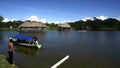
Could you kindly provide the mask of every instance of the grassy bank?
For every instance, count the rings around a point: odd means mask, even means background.
[[[0,28],[0,30],[18,30],[18,28]]]
[[[19,68],[15,65],[16,66],[13,66],[10,64],[9,63],[4,55],[0,54],[0,68]]]

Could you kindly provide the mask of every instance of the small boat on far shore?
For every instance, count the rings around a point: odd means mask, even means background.
[[[35,43],[37,38],[32,36],[19,35],[16,35],[8,39],[12,39],[14,44],[16,44],[20,46],[23,46],[36,48],[40,49],[41,48],[41,44],[38,43],[38,44]]]

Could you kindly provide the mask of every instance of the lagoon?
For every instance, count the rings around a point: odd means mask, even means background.
[[[67,55],[69,55],[70,56],[68,60],[66,61],[61,65],[57,68],[120,68],[120,31],[81,31],[83,30],[78,31],[73,30],[65,32],[66,31],[49,30],[47,30],[42,32],[36,33],[22,33],[15,31],[0,31],[0,52],[2,52],[5,56],[9,56],[8,55],[7,53],[8,49],[7,45],[9,40],[8,39],[9,37],[17,34],[30,35],[38,37],[38,42],[42,45],[42,49],[39,50],[26,48],[22,47],[14,46],[16,52],[14,56],[15,63],[17,64],[19,68],[49,68],[57,62]]]

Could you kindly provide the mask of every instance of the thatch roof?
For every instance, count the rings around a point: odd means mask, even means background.
[[[40,22],[25,22],[19,26],[18,27],[18,28],[23,27],[44,27],[45,29],[46,25],[44,23]]]
[[[58,27],[68,28],[72,28],[71,27],[68,23],[63,23],[65,24],[59,24]]]

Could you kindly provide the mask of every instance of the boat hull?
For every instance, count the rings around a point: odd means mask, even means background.
[[[15,41],[14,40],[14,44],[18,46],[30,47],[31,48],[36,48],[40,49],[41,47],[40,43],[39,45],[30,44],[24,43],[19,43]]]

